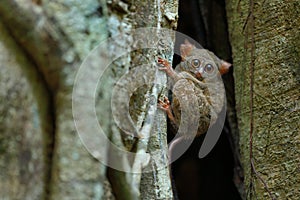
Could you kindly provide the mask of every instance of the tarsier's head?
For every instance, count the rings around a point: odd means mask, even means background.
[[[186,39],[184,44],[181,44],[180,49],[182,60],[182,65],[180,66],[180,70],[182,71],[186,71],[192,73],[196,78],[200,80],[208,78],[213,77],[219,74],[224,74],[228,72],[231,66],[231,64],[218,58],[215,54],[205,49],[199,49],[197,48],[187,40]]]

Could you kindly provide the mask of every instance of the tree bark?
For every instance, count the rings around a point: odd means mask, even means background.
[[[139,41],[139,36],[133,36],[130,32],[136,32],[135,29],[146,27],[163,28],[176,28],[177,17],[177,2],[143,1],[139,1],[124,3],[125,2],[112,1],[108,6],[108,29],[110,35],[125,35],[125,41]],[[168,162],[167,155],[167,150],[166,124],[165,117],[161,111],[155,112],[154,121],[149,123],[152,114],[149,111],[149,97],[155,97],[153,102],[156,106],[156,100],[161,93],[165,93],[165,89],[161,85],[166,85],[166,78],[163,73],[156,73],[156,81],[160,86],[153,85],[148,85],[143,89],[139,89],[135,92],[130,100],[131,105],[130,112],[136,126],[142,130],[146,130],[148,137],[151,136],[147,142],[141,140],[128,142],[135,143],[137,147],[137,152],[140,151],[152,152],[159,151],[161,155],[165,160],[160,162]],[[110,168],[108,172],[111,183],[116,192],[116,198],[121,199],[172,199],[172,193],[168,167],[161,168],[154,160],[150,160],[141,172],[144,171],[142,175],[130,175],[128,179],[128,173],[120,172]],[[170,39],[166,38],[165,47],[172,47],[167,51],[156,49],[139,49],[131,54],[127,57],[119,59],[117,67],[123,67],[123,73],[133,70],[140,66],[151,63],[155,63],[158,56],[163,56],[172,61],[173,49],[174,35],[170,34]],[[113,41],[110,45],[111,49],[116,49],[120,43],[124,45],[123,41]],[[137,82],[140,79],[144,79],[143,73],[137,72],[135,78]],[[120,139],[115,139],[121,148],[126,149],[133,149],[132,145],[124,146],[117,141]],[[134,80],[130,79],[123,83],[128,86]],[[149,41],[155,40],[155,32],[154,35],[149,35]],[[111,153],[112,159],[119,158],[115,154]],[[122,131],[115,130],[114,134],[122,134]],[[115,75],[113,79],[118,81],[118,75]],[[152,127],[148,131],[142,127]],[[125,159],[119,154],[120,160]],[[133,48],[129,43],[128,47]],[[124,88],[120,86],[120,91]],[[116,54],[115,51],[110,53]],[[154,83],[154,79],[150,81]]]
[[[49,144],[50,133],[52,132],[52,127],[47,122],[52,120],[51,115],[51,105],[49,101],[48,91],[43,80],[39,76],[35,69],[34,64],[24,55],[24,51],[19,47],[6,29],[2,23],[0,23],[0,91],[0,113],[1,118],[0,127],[0,167],[1,171],[0,176],[0,199],[42,199],[46,196],[44,192],[49,182],[50,175],[50,161],[46,155],[46,151]]]
[[[153,161],[144,166],[136,166],[141,168],[141,176],[137,176],[132,173],[119,172],[110,168],[107,174],[107,167],[91,156],[78,136],[74,121],[72,106],[74,81],[81,64],[93,48],[111,36],[128,34],[124,41],[108,41],[106,52],[93,59],[90,70],[86,73],[92,77],[99,66],[107,57],[115,54],[114,50],[118,48],[119,42],[126,44],[126,39],[130,39],[133,30],[140,27],[168,28],[172,29],[176,28],[177,18],[177,2],[145,1],[111,1],[97,0],[81,1],[51,0],[35,1],[1,0],[0,5],[0,19],[2,24],[0,28],[1,92],[1,122],[0,151],[1,155],[0,164],[1,178],[0,197],[4,199],[162,199],[172,199],[168,167],[160,168]],[[142,128],[146,125],[145,131],[151,130],[151,136],[148,142],[143,143],[139,140],[128,141],[124,134],[113,122],[111,113],[107,115],[101,115],[110,111],[111,99],[111,90],[121,76],[143,62],[154,63],[158,55],[171,59],[173,54],[172,50],[167,51],[154,49],[129,54],[125,59],[121,58],[116,61],[103,79],[105,84],[98,87],[96,93],[95,109],[97,113],[103,113],[97,117],[108,137],[121,148],[128,150],[128,142],[130,147],[145,152],[160,151],[167,148],[165,115],[159,111],[152,115],[154,120],[148,123],[149,103],[156,105],[156,101],[160,94],[165,92],[166,77],[162,72],[156,77],[160,86],[149,86],[144,90],[138,90],[130,99],[130,113],[135,123]],[[101,140],[97,150],[103,160],[118,159],[118,155],[114,155],[107,144]],[[80,99],[91,98],[91,91],[92,80],[81,83]],[[82,104],[78,109],[81,113],[92,115],[94,111],[89,110],[89,105]],[[90,123],[80,124],[90,132],[96,131]],[[173,47],[174,37],[170,34],[166,46]],[[121,156],[121,160],[131,168],[132,161]],[[149,101],[148,95],[155,97],[153,101]],[[167,151],[160,153],[166,157]]]
[[[240,135],[240,140],[242,161],[245,172],[246,199],[299,199],[300,194],[298,189],[299,181],[299,113],[299,64],[300,54],[299,31],[300,23],[298,12],[300,6],[299,1],[242,1],[227,1],[227,12],[231,44],[233,53],[236,105]]]

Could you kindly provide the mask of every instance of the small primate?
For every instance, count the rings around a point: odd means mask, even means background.
[[[225,103],[225,91],[221,76],[229,71],[231,64],[218,58],[215,54],[205,49],[199,49],[186,40],[185,43],[180,46],[181,61],[174,70],[169,62],[161,58],[158,58],[158,62],[161,66],[159,69],[166,72],[166,73],[171,79],[172,90],[173,92],[172,103],[170,103],[169,99],[166,97],[158,102],[158,107],[165,111],[170,120],[172,127],[178,130],[180,124],[184,124],[183,120],[190,126],[197,126],[197,130],[195,134],[190,133],[190,127],[186,127],[186,130],[182,131],[178,140],[185,139],[189,139],[204,134],[208,129],[210,125],[214,124]],[[182,118],[183,112],[185,112],[185,117]],[[172,148],[172,143],[170,146],[170,152]],[[197,116],[194,115],[196,109]],[[198,108],[193,107],[197,104]],[[198,120],[193,123],[192,120]],[[180,141],[172,142],[175,143]]]

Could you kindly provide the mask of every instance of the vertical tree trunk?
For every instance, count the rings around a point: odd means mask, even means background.
[[[300,53],[299,33],[300,21],[299,16],[300,2],[295,0],[289,1],[242,1],[227,1],[227,12],[230,36],[233,54],[234,65],[235,89],[237,105],[237,113],[239,125],[242,160],[245,172],[245,186],[247,199],[299,199],[299,145],[299,98],[300,94],[299,87],[299,67]]]
[[[87,74],[92,78],[107,56],[113,56],[120,43],[126,46],[127,39],[133,38],[131,34],[134,29],[142,27],[168,28],[175,29],[177,21],[177,1],[162,2],[158,1],[109,1],[99,0],[79,1],[53,0],[33,1],[1,0],[0,5],[0,19],[3,24],[0,28],[1,72],[1,103],[0,111],[2,116],[1,123],[0,149],[1,157],[0,161],[1,181],[0,198],[7,199],[158,199],[172,199],[168,167],[158,169],[157,163],[151,162],[144,166],[141,177],[128,173],[119,172],[112,169],[108,170],[110,184],[107,177],[107,167],[98,160],[93,158],[84,146],[77,133],[78,129],[75,125],[72,111],[73,87],[77,72],[82,62],[93,48],[103,41],[107,41],[108,36],[113,37],[120,34],[126,37],[119,41],[108,41],[106,52],[95,58]],[[110,112],[111,98],[111,89],[118,80],[124,73],[134,69],[134,65],[145,62],[154,64],[158,54],[171,60],[173,52],[155,49],[149,50],[139,50],[115,61],[105,77],[106,82],[97,88],[95,109],[98,113]],[[130,98],[131,108],[130,113],[136,124],[140,124],[141,129],[145,125],[150,126],[147,120],[149,104],[156,104],[157,97],[164,92],[163,86],[166,82],[166,78],[163,73],[158,74],[156,78],[160,86],[150,86],[143,90],[139,90]],[[128,141],[137,144],[137,149],[149,152],[160,151],[167,148],[165,118],[162,112],[157,112],[153,119],[149,143],[143,143],[139,141]],[[105,115],[99,114],[98,119],[107,134],[120,148],[127,150],[125,134],[116,127],[111,114]],[[104,160],[117,160],[119,155],[114,155],[105,141],[100,141],[97,151]],[[91,93],[93,83],[92,79],[80,83],[81,87],[79,100],[92,98]],[[92,115],[94,110],[89,110],[89,105],[82,104],[78,109],[82,116]],[[96,132],[88,120],[85,124],[78,124],[90,133]],[[166,46],[171,47],[174,39],[173,35],[168,35]],[[154,100],[148,102],[147,95],[154,95]],[[119,157],[124,161],[133,164],[127,158]],[[160,155],[166,156],[167,150]]]
[[[148,35],[148,38],[143,39],[132,35],[132,33],[138,32],[138,28],[148,27],[161,28],[176,28],[177,12],[177,2],[143,1],[138,1],[126,3],[114,1],[108,5],[108,30],[111,36],[120,35],[125,35],[125,41],[137,41],[141,39],[155,42],[155,35]],[[172,192],[169,178],[169,171],[167,166],[162,169],[151,159],[149,163],[144,167],[147,172],[142,174],[140,182],[140,186],[131,183],[138,181],[135,176],[128,177],[128,173],[120,172],[110,167],[108,172],[113,188],[117,191],[116,195],[118,199],[172,199]],[[131,104],[131,108],[130,113],[137,127],[143,130],[143,127],[149,126],[152,127],[150,140],[148,144],[140,141],[133,141],[138,147],[149,152],[161,151],[161,157],[165,158],[163,162],[167,163],[166,122],[163,113],[157,111],[153,122],[147,122],[151,116],[149,109],[149,96],[155,97],[154,102],[160,94],[165,92],[161,86],[166,84],[166,78],[163,74],[158,72],[156,79],[157,83],[161,84],[160,86],[152,85],[148,85],[143,89],[138,89],[130,100]],[[166,42],[166,47],[172,47],[167,51],[161,51],[158,49],[152,49],[148,50],[142,48],[129,55],[129,57],[121,58],[116,65],[117,68],[123,67],[123,72],[127,73],[145,64],[152,65],[156,62],[157,56],[163,56],[171,60],[173,53],[172,49],[173,45],[174,35],[168,35],[172,38],[165,38]],[[140,79],[144,79],[143,73],[137,71],[136,76],[128,80],[130,82],[136,82]],[[109,44],[111,49],[117,49],[118,45],[124,45],[124,41],[114,41]],[[133,146],[121,147],[130,150]],[[119,158],[115,154],[111,153],[114,159]],[[123,133],[115,130],[114,135]],[[115,75],[113,79],[118,80],[118,75]],[[127,47],[132,48],[129,43],[127,42]],[[121,160],[125,158],[119,155]],[[110,52],[115,55],[117,52]],[[120,86],[120,91],[124,88]],[[134,192],[136,189],[141,191]],[[131,83],[125,82],[127,85]]]
[[[48,114],[51,107],[48,99],[49,95],[43,81],[35,71],[33,63],[30,62],[15,42],[2,23],[0,22],[0,103],[0,170],[0,199],[41,199],[45,197],[44,191],[49,180],[50,173],[49,160],[45,155],[46,148],[49,144],[49,135],[52,131],[52,127],[46,122],[51,120],[51,115]]]

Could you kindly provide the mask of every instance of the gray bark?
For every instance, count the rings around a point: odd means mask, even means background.
[[[299,171],[299,114],[299,66],[300,54],[299,31],[300,23],[298,11],[300,7],[299,1],[237,1],[227,1],[227,12],[230,36],[233,54],[236,101],[236,106],[240,136],[241,153],[243,165],[245,172],[245,187],[247,199],[299,199],[300,194],[298,186],[300,182]]]
[[[47,89],[42,85],[43,81],[36,72],[32,63],[24,56],[24,52],[18,46],[2,24],[0,23],[0,91],[0,114],[1,118],[0,123],[0,167],[1,171],[0,176],[0,199],[41,199],[44,197],[45,183],[49,181],[50,169],[48,165],[49,161],[45,156],[47,147],[49,145],[48,141],[52,128],[47,122],[51,120],[51,115],[49,115],[50,107],[48,100],[48,96]]]
[[[83,1],[50,0],[36,1],[2,0],[0,4],[0,19],[2,24],[0,28],[1,72],[1,108],[0,164],[1,178],[0,197],[4,199],[157,199],[172,199],[168,167],[159,170],[155,163],[150,162],[148,166],[142,166],[142,172],[150,168],[154,171],[150,173],[142,173],[141,177],[137,178],[130,173],[119,173],[113,170],[108,170],[110,184],[106,175],[107,168],[91,155],[84,146],[77,133],[72,113],[72,94],[75,77],[81,63],[91,50],[110,35],[121,34],[129,34],[128,38],[132,37],[130,30],[141,27],[156,27],[175,28],[177,20],[177,2],[167,2],[153,1],[145,3],[144,1],[133,2],[127,1],[101,1],[95,0]],[[145,51],[141,54],[131,53],[126,59],[122,58],[114,63],[111,71],[108,71],[104,81],[106,85],[98,87],[96,93],[96,113],[106,113],[110,111],[109,107],[111,103],[111,89],[122,74],[133,68],[133,64],[144,61],[154,63],[157,55],[171,58],[173,52],[154,50]],[[123,138],[124,134],[114,124],[111,114],[98,116],[99,122],[109,138],[121,148],[128,150],[132,142],[137,142],[138,150],[151,151],[167,148],[166,139],[166,126],[165,117],[162,112],[156,112],[153,119],[150,141],[144,143],[140,141],[129,141],[127,137]],[[147,99],[144,98],[146,94],[152,94],[157,98],[165,90],[161,86],[155,89],[149,87],[145,90],[137,91],[131,99],[131,114],[134,122],[142,128],[149,113]],[[102,63],[106,56],[112,56],[117,45],[114,41],[107,43],[107,52],[95,58],[94,63]],[[99,146],[98,151],[104,160],[110,159],[107,155],[119,157],[112,153],[104,141]],[[86,90],[80,90],[81,98],[89,98],[89,89],[93,83],[84,81],[81,86]],[[87,105],[83,105],[79,109],[83,114],[92,114]],[[161,73],[157,78],[163,85],[166,81],[166,77]],[[174,38],[171,35],[166,46],[172,46]],[[124,163],[133,164],[129,159],[121,157]],[[88,123],[83,126],[93,132],[92,126]],[[86,72],[93,77],[93,71]],[[167,152],[161,152],[165,157]]]

